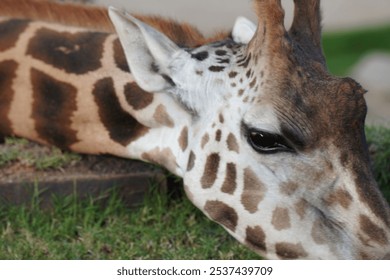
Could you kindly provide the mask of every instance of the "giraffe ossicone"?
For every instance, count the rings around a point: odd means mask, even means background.
[[[0,135],[15,135],[82,153],[109,154],[160,164],[183,179],[185,192],[192,203],[242,243],[265,258],[276,259],[382,259],[390,256],[390,209],[376,185],[371,169],[364,131],[366,108],[364,97],[365,90],[353,79],[332,76],[327,70],[321,46],[320,0],[295,0],[294,20],[289,31],[284,26],[284,12],[280,0],[255,0],[258,25],[242,18],[237,19],[232,32],[206,39],[193,27],[158,18],[129,15],[113,8],[105,10],[33,0],[1,0],[0,8]],[[88,14],[88,25],[109,14],[117,34],[87,25],[75,26]],[[26,9],[31,3],[40,9]],[[29,16],[19,18],[22,12]]]

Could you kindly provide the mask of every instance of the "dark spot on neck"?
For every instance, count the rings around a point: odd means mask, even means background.
[[[93,95],[97,106],[100,119],[107,130],[112,140],[124,146],[144,135],[148,132],[148,129],[139,123],[127,112],[122,108],[115,91],[113,78],[108,77],[100,80],[95,83],[93,91]]]
[[[215,72],[222,72],[225,68],[226,67],[220,66],[210,66],[209,69],[210,71]]]
[[[120,69],[125,72],[130,72],[130,71],[125,55],[121,44],[120,43],[119,39],[116,39],[113,44],[114,56],[115,63],[119,69]]]
[[[78,141],[76,131],[72,129],[72,118],[73,114],[77,109],[76,99],[77,93],[77,89],[70,84],[59,81],[48,75],[36,69],[31,69],[31,80],[33,88],[33,94],[34,102],[32,108],[32,118],[35,122],[35,126],[40,138],[51,144],[63,149],[68,149],[70,146]]]
[[[16,70],[18,65],[15,61],[9,60],[5,60],[0,63],[0,135],[7,136],[12,135],[12,126],[10,121],[8,115],[13,98],[14,92],[12,88],[13,80],[16,76]]]
[[[17,19],[13,19],[11,20],[7,20],[3,22],[0,22],[0,32],[1,36],[0,41],[0,51],[4,51],[14,46],[15,46],[20,34],[26,29],[30,21],[26,20]]]
[[[209,57],[209,53],[207,51],[203,51],[198,53],[192,54],[191,53],[191,57],[199,61],[203,61]]]
[[[225,50],[217,50],[216,49],[215,54],[219,56],[223,56],[227,54],[227,51]]]
[[[57,68],[65,71],[69,73],[82,74],[99,69],[101,66],[101,59],[103,52],[103,44],[109,34],[98,32],[81,32],[75,33],[54,31],[54,30],[46,28],[41,28],[30,41],[27,49],[27,53],[36,59],[40,60]]]
[[[130,83],[129,83],[124,86],[124,92],[127,102],[131,105],[134,110],[141,110],[145,108],[151,104],[153,102],[154,96],[152,93],[147,92],[142,89],[134,82]]]
[[[229,73],[229,78],[234,78],[239,74],[237,72],[233,71]]]

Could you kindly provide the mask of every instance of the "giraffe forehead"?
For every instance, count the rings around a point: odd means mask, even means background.
[[[244,45],[237,43],[230,39],[221,41],[200,47],[195,49],[189,50],[192,59],[194,59],[199,62],[206,72],[217,73],[224,72],[230,68],[229,66],[234,64],[244,56],[245,50]],[[196,75],[200,75],[199,71]]]

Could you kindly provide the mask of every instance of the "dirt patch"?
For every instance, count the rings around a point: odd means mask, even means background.
[[[5,183],[11,183],[37,180],[42,181],[59,180],[73,178],[80,178],[93,175],[96,175],[103,178],[108,176],[133,174],[149,172],[157,172],[161,171],[157,167],[137,161],[105,155],[78,155],[60,151],[58,149],[41,145],[21,139],[8,139],[5,144],[0,144],[0,153],[2,161],[0,157],[0,184]]]
[[[45,207],[50,207],[53,197],[75,195],[80,198],[88,197],[99,198],[104,197],[114,189],[128,206],[135,206],[142,203],[144,196],[153,185],[163,191],[166,191],[166,180],[165,171],[155,166],[138,161],[103,155],[96,156],[90,155],[80,155],[64,152],[54,148],[41,145],[23,139],[7,138],[5,144],[0,144],[0,197],[2,203],[13,204],[29,204],[33,196],[38,193],[41,204]]]

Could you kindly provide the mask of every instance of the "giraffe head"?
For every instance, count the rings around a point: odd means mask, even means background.
[[[184,179],[185,190],[190,200],[209,217],[220,224],[238,240],[266,258],[346,259],[383,258],[390,253],[390,224],[389,207],[380,194],[371,172],[364,131],[366,108],[364,97],[365,90],[353,79],[334,77],[328,73],[321,47],[320,12],[320,0],[295,0],[295,12],[293,24],[287,32],[284,26],[284,12],[279,0],[257,0],[255,6],[259,21],[257,29],[245,20],[238,20],[231,38],[190,49],[181,48],[160,33],[136,19],[112,9],[110,14],[119,36],[132,72],[139,86],[145,90],[165,97],[168,112],[175,120],[175,126],[171,128],[156,127],[155,141],[168,140],[174,158],[164,164]],[[137,147],[148,146],[140,139]]]

